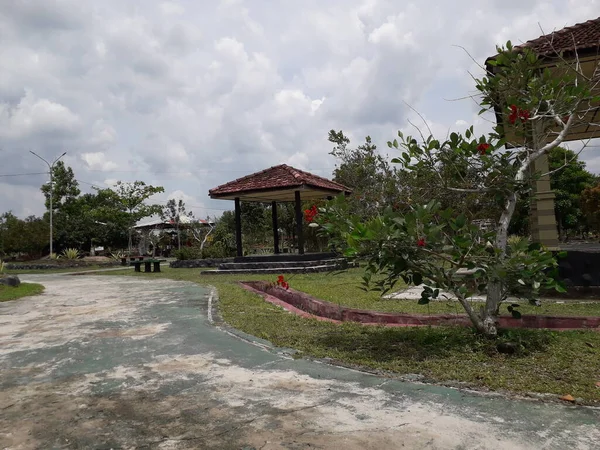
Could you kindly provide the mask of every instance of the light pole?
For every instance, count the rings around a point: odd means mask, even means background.
[[[58,157],[51,163],[46,160],[34,152],[30,151],[33,155],[37,157],[43,161],[47,164],[49,168],[50,182],[50,206],[49,210],[50,230],[50,242],[49,240],[50,248],[50,257],[54,256],[53,255],[53,169],[56,162],[66,155],[66,151]]]

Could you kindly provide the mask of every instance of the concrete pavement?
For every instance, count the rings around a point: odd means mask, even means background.
[[[600,439],[600,411],[588,408],[488,397],[447,388],[396,381],[306,360],[293,360],[285,350],[271,348],[268,343],[248,338],[248,342],[213,324],[209,304],[216,301],[209,289],[190,283],[159,279],[102,276],[24,275],[23,280],[43,283],[47,288],[43,295],[0,304],[0,448],[19,449],[41,448],[260,449],[393,449],[397,448],[528,449],[596,448]]]

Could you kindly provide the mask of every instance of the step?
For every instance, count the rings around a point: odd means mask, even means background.
[[[224,275],[247,274],[274,274],[278,275],[282,274],[301,273],[333,272],[341,269],[336,265],[332,265],[326,264],[322,265],[309,267],[288,267],[284,268],[248,269],[229,269],[221,270],[221,269],[210,271],[201,271],[200,275]]]
[[[324,252],[322,253],[288,254],[290,253],[273,255],[253,255],[235,258],[233,262],[240,263],[265,262],[294,261],[307,261],[326,260],[339,258],[339,255],[333,252]]]
[[[290,261],[268,262],[255,262],[233,263],[222,263],[217,267],[221,270],[250,269],[267,269],[271,268],[276,269],[282,269],[290,267],[312,267],[322,265],[335,265],[341,268],[347,267],[347,260],[343,258],[338,258],[336,259],[331,259],[319,261]]]

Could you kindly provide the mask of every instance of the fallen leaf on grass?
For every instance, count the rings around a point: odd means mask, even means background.
[[[594,348],[594,345],[592,343],[588,342],[585,343],[588,347],[593,348]]]
[[[575,402],[575,400],[573,396],[569,394],[559,397],[561,398],[559,399],[570,402]]]
[[[595,386],[598,388],[600,388],[600,381],[599,381],[595,383]]]

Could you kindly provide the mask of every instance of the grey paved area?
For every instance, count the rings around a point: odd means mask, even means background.
[[[120,277],[22,275],[23,280],[42,282],[47,291],[40,296],[0,304],[0,448],[17,449],[205,449],[394,449],[398,448],[461,449],[598,449],[600,411],[572,406],[486,397],[450,389],[396,381],[305,360],[292,360],[285,351],[269,350],[231,335],[209,322],[209,291],[192,283]]]

